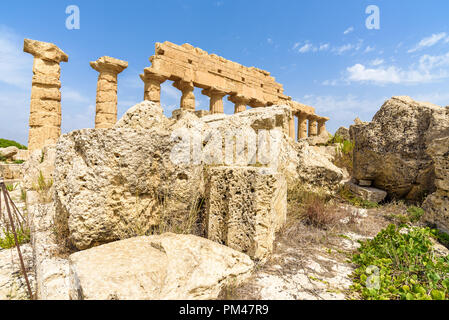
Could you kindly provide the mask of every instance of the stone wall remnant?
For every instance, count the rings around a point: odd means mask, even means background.
[[[96,61],[90,62],[92,68],[99,72],[97,87],[96,106],[95,128],[112,128],[117,121],[117,75],[128,67],[128,62],[106,56],[103,56]]]
[[[55,45],[51,43],[43,42],[29,39],[25,39],[23,51],[34,56],[31,96],[29,126],[29,133],[28,148],[30,153],[37,149],[41,149],[44,145],[55,143],[58,139],[61,133],[61,123],[60,62],[68,62],[68,55]]]

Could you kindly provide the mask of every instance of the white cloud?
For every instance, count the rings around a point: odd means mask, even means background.
[[[408,71],[395,66],[371,68],[368,68],[361,64],[356,64],[353,66],[347,68],[348,76],[348,81],[363,82],[372,82],[378,84],[409,84],[424,83],[447,77],[449,73],[444,69],[434,70],[436,65],[432,65],[433,62],[427,65],[426,64],[429,60],[424,63],[419,65],[417,69],[410,68]],[[439,60],[438,64],[442,63],[443,60]]]
[[[366,53],[367,53],[371,52],[375,50],[375,47],[367,46],[365,50],[363,51]]]
[[[345,33],[345,35],[350,33],[354,31],[354,27],[350,26],[352,27],[350,27],[343,32],[344,35]]]
[[[377,58],[373,60],[369,63],[371,64],[369,65],[376,66],[380,65],[384,63],[384,60],[379,58]]]
[[[424,38],[413,48],[407,51],[410,53],[420,50],[424,48],[433,46],[442,40],[446,42],[449,38],[445,32],[441,32],[443,33],[433,34],[428,37]]]
[[[353,46],[355,45],[350,44],[346,44],[338,47],[334,47],[332,50],[334,52],[338,54],[339,55],[343,54],[343,53],[351,50],[357,47]]]
[[[326,44],[321,44],[319,48],[320,51],[326,51],[330,48],[330,44],[328,43],[324,43]]]
[[[298,51],[298,52],[303,53],[305,53],[311,51],[316,51],[316,49],[312,44],[308,43],[307,43],[301,47]]]

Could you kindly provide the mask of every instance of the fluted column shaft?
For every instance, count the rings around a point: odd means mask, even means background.
[[[300,139],[307,138],[307,115],[303,113],[299,113],[298,116],[298,140]]]
[[[167,80],[167,77],[162,75],[157,74],[149,73],[145,71],[145,73],[140,75],[141,78],[144,83],[144,100],[146,101],[150,101],[158,103],[160,103],[161,89],[161,84]]]
[[[311,117],[309,117],[309,121],[308,125],[309,131],[309,137],[316,136],[317,136],[317,120],[315,118]]]
[[[250,99],[241,95],[232,95],[228,97],[228,100],[234,103],[234,113],[238,113],[241,112],[246,111],[248,103],[249,103]]]
[[[110,128],[114,126],[117,121],[117,82],[118,74],[127,68],[128,62],[105,56],[95,61],[90,63],[92,68],[99,72],[97,85],[96,106],[95,128]]]
[[[61,85],[60,80],[60,62],[68,62],[68,56],[54,44],[27,39],[24,39],[24,52],[31,53],[34,57],[30,110],[28,148],[30,153],[45,146],[56,142],[61,134],[61,96],[60,89]]]
[[[289,137],[295,140],[295,125],[294,116],[293,113],[289,120]]]
[[[210,111],[212,114],[219,113],[224,113],[223,100],[222,101],[223,97],[228,93],[217,89],[211,88],[210,89],[206,89],[202,91],[202,93],[210,97]]]
[[[181,109],[188,110],[195,110],[195,103],[194,86],[192,82],[185,81],[181,80],[180,80],[173,83],[173,86],[178,89],[182,91],[181,102]]]

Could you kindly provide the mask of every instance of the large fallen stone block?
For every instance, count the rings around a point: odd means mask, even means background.
[[[424,217],[427,221],[435,225],[447,233],[449,233],[449,130],[444,134],[448,134],[448,136],[440,138],[435,138],[429,147],[427,151],[433,158],[435,167],[435,183],[437,191],[427,197],[423,205],[426,210]],[[447,108],[448,112],[449,114],[449,108]]]
[[[19,150],[18,148],[14,146],[9,146],[11,147],[1,148],[0,149],[0,156],[1,156],[8,159],[9,158],[11,158],[19,152]]]
[[[100,300],[110,299],[131,300],[141,300],[216,299],[224,286],[238,284],[249,276],[253,267],[253,263],[247,255],[203,238],[191,235],[178,235],[169,233],[158,236],[144,236],[118,241],[75,253],[70,256],[70,263],[71,299]]]
[[[5,180],[15,180],[22,179],[23,175],[23,166],[20,164],[0,164],[0,175],[1,177],[2,175]]]
[[[373,180],[373,186],[386,191],[391,197],[415,200],[421,200],[424,195],[435,191],[434,167],[431,155],[426,152],[427,148],[434,138],[449,127],[449,109],[428,103],[417,102],[408,97],[394,97],[383,104],[370,123],[361,123],[350,127],[351,138],[355,143],[353,154],[353,176],[358,180]]]
[[[256,167],[212,167],[207,170],[208,182],[206,190],[207,238],[247,254],[255,260],[265,260],[273,250],[273,244],[275,237],[275,233],[286,222],[287,202],[287,184],[284,176],[270,168]]]
[[[350,181],[349,180],[346,184],[349,188],[352,193],[362,199],[365,200],[378,203],[382,201],[386,198],[387,194],[388,193],[384,191],[376,188],[358,185]]]

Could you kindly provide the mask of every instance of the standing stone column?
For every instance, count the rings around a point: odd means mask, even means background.
[[[309,137],[313,136],[317,136],[317,120],[316,116],[309,116],[308,119],[309,120],[308,127],[309,133]]]
[[[250,99],[244,96],[237,94],[235,94],[228,97],[228,100],[234,103],[235,104],[234,113],[238,113],[241,112],[246,111],[248,103],[249,103]]]
[[[294,141],[295,139],[295,127],[294,114],[292,111],[292,114],[289,120],[289,137],[293,139]]]
[[[317,120],[318,126],[318,135],[321,135],[326,132],[326,130],[325,123],[330,119],[326,117],[322,117]]]
[[[89,62],[92,68],[99,72],[99,75],[97,85],[96,108],[95,128],[109,128],[113,127],[117,120],[117,75],[128,67],[128,62],[105,56],[94,62]]]
[[[34,56],[33,72],[30,109],[28,147],[30,154],[35,150],[40,149],[48,144],[56,143],[61,133],[61,96],[60,89],[61,85],[60,80],[60,62],[68,62],[68,55],[66,54],[54,44],[27,39],[25,39],[23,51]]]
[[[168,79],[168,76],[163,74],[155,73],[148,68],[144,69],[144,74],[139,75],[144,83],[144,101],[151,101],[156,103],[160,103],[161,85],[164,82]]]
[[[221,90],[214,88],[208,88],[210,89],[206,89],[202,90],[202,93],[210,97],[210,111],[212,114],[219,113],[224,113],[223,100],[222,101],[223,98],[227,93]]]
[[[193,82],[190,82],[182,80],[178,80],[173,83],[173,86],[181,91],[182,91],[181,102],[181,109],[188,110],[195,110],[195,102],[194,87]]]
[[[307,138],[307,114],[301,112],[299,113],[298,114],[298,140],[300,139]]]

